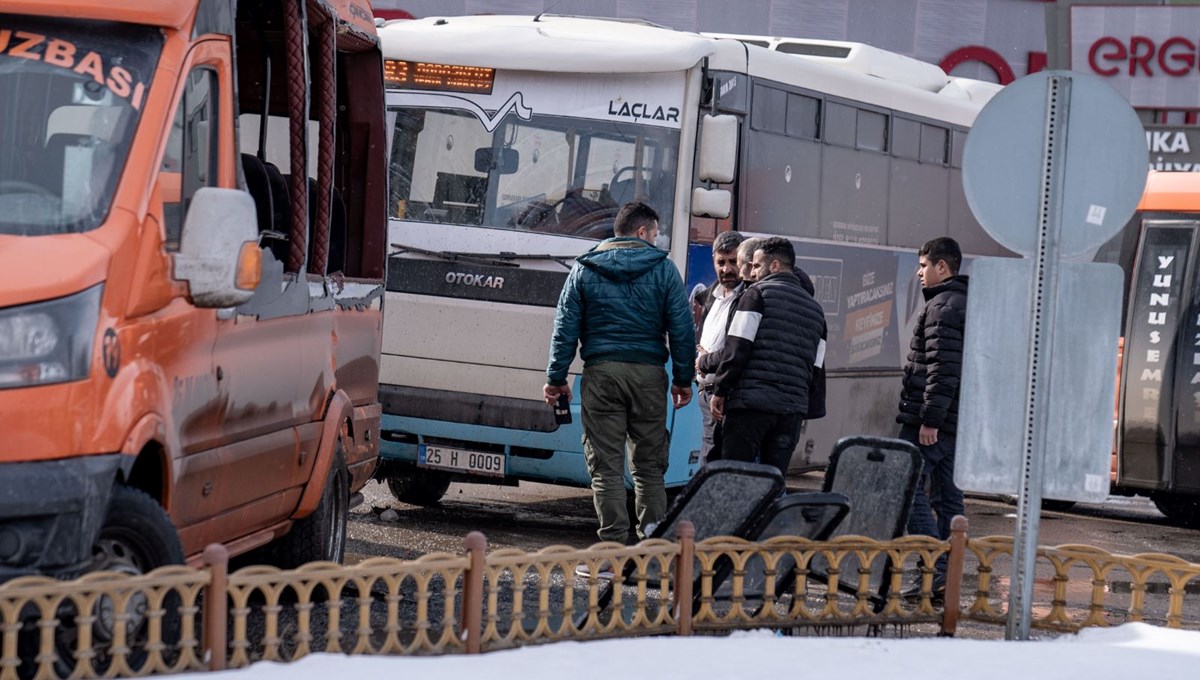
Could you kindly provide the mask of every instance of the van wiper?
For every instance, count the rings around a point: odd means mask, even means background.
[[[568,269],[572,267],[576,257],[571,255],[539,254],[526,254],[504,251],[493,253],[446,251],[434,251],[404,244],[393,243],[391,247],[398,249],[392,254],[398,254],[410,252],[437,257],[450,261],[459,261],[508,267],[520,267],[518,263],[512,260],[533,260],[554,261]]]

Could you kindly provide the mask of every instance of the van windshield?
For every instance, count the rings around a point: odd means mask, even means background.
[[[100,225],[108,213],[162,45],[162,35],[157,29],[134,25],[0,14],[0,150],[0,234],[34,236],[88,231]]]
[[[491,133],[472,112],[454,109],[402,107],[389,111],[394,120],[390,164],[390,216],[411,221],[524,230],[596,239],[612,236],[614,218],[621,204],[642,199],[660,214],[660,239],[670,234],[679,142],[678,130],[633,123],[533,114],[529,121],[510,116]]]

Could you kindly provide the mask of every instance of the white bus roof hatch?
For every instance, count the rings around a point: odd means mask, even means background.
[[[950,82],[947,74],[936,65],[865,44],[854,42],[728,34],[706,33],[704,35],[716,38],[738,40],[783,53],[791,54],[813,62],[834,66],[895,82],[903,83],[930,92],[938,92]]]

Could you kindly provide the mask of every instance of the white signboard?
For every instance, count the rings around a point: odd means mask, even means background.
[[[1071,6],[1070,14],[1071,70],[1097,75],[1126,98],[1135,108],[1195,108],[1200,102],[1200,6],[1125,6]]]
[[[591,75],[532,72],[496,71],[491,94],[423,91],[388,91],[388,104],[473,110],[490,132],[510,113],[528,121],[533,114],[564,116],[642,124],[675,129],[680,129],[686,73],[616,74]]]

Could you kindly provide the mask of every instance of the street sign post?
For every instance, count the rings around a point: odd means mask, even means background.
[[[964,489],[1017,493],[1018,507],[1007,630],[1008,639],[1028,639],[1040,508],[1043,495],[1066,500],[1089,500],[1105,494],[1111,449],[1111,417],[1115,394],[1115,365],[1123,279],[1118,267],[1069,260],[1085,259],[1124,226],[1136,207],[1146,181],[1145,136],[1138,119],[1122,97],[1094,77],[1062,70],[1033,74],[1006,87],[983,109],[970,132],[964,153],[963,183],[968,203],[985,230],[999,242],[1028,260],[977,259],[973,264],[967,317],[955,480]]]

